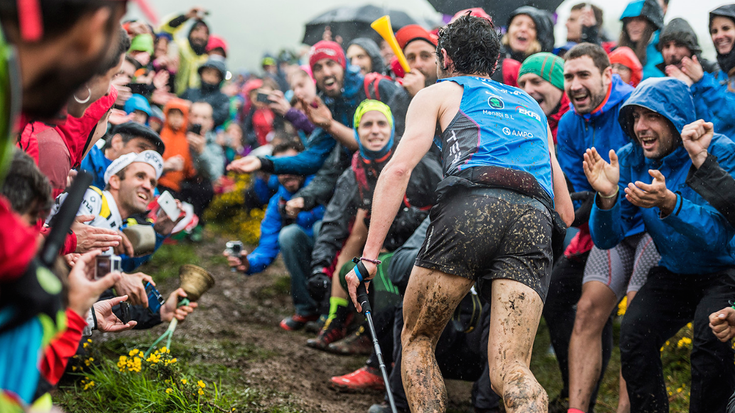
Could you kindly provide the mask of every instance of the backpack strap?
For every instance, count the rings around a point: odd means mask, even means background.
[[[381,74],[376,72],[372,72],[365,75],[364,80],[364,89],[366,97],[370,99],[380,100],[379,85],[381,79],[388,79],[387,77]],[[370,89],[371,84],[372,85],[373,93],[371,96]]]

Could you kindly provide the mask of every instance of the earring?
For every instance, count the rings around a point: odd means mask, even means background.
[[[79,99],[76,95],[73,96],[75,101],[79,104],[84,104],[88,102],[91,98],[92,95],[91,90],[89,87],[87,87],[88,91],[88,96],[87,98],[83,100]]]

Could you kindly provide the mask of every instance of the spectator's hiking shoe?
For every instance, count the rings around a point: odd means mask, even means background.
[[[302,329],[308,322],[315,321],[319,318],[319,315],[314,315],[304,316],[297,314],[293,315],[284,319],[280,322],[280,327],[288,331],[294,331]]]
[[[384,401],[384,402],[380,404],[376,404],[372,405],[368,411],[368,413],[392,413],[392,411],[388,403]],[[408,413],[408,411],[403,409],[397,408],[397,412],[400,413]]]
[[[345,315],[338,314],[335,318],[328,319],[324,326],[316,338],[307,340],[307,346],[322,350],[327,350],[329,344],[333,343],[342,339],[347,335],[347,328],[354,316],[351,312]]]
[[[326,322],[328,315],[322,313],[318,320],[308,322],[304,328],[304,331],[309,333],[318,334],[323,327]]]
[[[351,373],[341,376],[336,376],[331,378],[330,381],[331,386],[340,390],[351,391],[376,390],[385,390],[385,385],[379,370],[367,366],[365,366]]]
[[[373,350],[373,344],[369,334],[366,331],[364,326],[360,326],[358,330],[340,341],[334,342],[328,345],[328,351],[332,353],[346,355],[370,355]]]

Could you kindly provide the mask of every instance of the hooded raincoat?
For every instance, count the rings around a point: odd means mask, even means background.
[[[641,62],[643,65],[643,79],[651,77],[662,77],[666,75],[656,67],[663,62],[663,58],[658,48],[659,38],[660,32],[663,27],[663,11],[656,0],[633,0],[627,5],[620,18],[625,25],[625,19],[637,17],[644,17],[657,29],[652,36],[646,49],[646,62]]]
[[[209,84],[201,81],[201,87],[187,89],[181,96],[181,98],[192,102],[203,101],[209,103],[213,109],[213,116],[215,128],[221,126],[229,118],[230,104],[230,98],[220,90],[220,84]],[[198,68],[198,76],[201,76],[202,71],[206,68],[215,68],[220,74],[220,78],[224,80],[227,72],[224,60],[218,56],[213,56]]]
[[[733,248],[734,229],[721,214],[685,183],[687,175],[692,164],[689,155],[680,143],[669,155],[657,160],[646,158],[638,142],[634,140],[619,151],[620,176],[619,185],[621,195],[629,183],[639,181],[650,185],[653,179],[648,172],[652,169],[660,170],[666,180],[666,187],[677,195],[677,202],[673,212],[662,218],[660,208],[640,208],[628,202],[624,196],[619,196],[615,205],[610,210],[601,210],[595,202],[591,213],[590,226],[592,237],[596,245],[604,249],[612,248],[623,240],[638,214],[642,215],[646,231],[653,239],[661,256],[659,265],[674,273],[681,274],[705,274],[717,272],[735,265],[735,252]],[[620,125],[629,137],[634,135],[632,111],[635,106],[641,106],[662,115],[671,123],[675,132],[674,139],[680,140],[678,133],[686,125],[695,120],[694,102],[686,85],[679,80],[668,78],[645,80],[636,90],[621,109],[619,119]],[[735,143],[723,135],[715,134],[709,147],[708,151],[718,158],[721,166],[731,174],[735,174]]]
[[[195,88],[199,87],[200,79],[197,73],[199,66],[207,61],[208,57],[203,47],[200,54],[192,48],[188,35],[186,38],[176,38],[176,33],[182,29],[187,19],[185,15],[177,15],[164,20],[165,22],[160,28],[160,30],[169,34],[173,37],[179,51],[179,67],[175,79],[176,94],[181,94],[190,88]],[[195,24],[207,24],[201,20],[197,20]]]
[[[371,60],[372,72],[379,73],[385,75],[387,69],[380,52],[380,49],[376,43],[372,39],[366,38],[356,38],[350,42],[347,48],[353,44],[358,46],[362,48],[367,54]]]
[[[183,125],[179,130],[175,131],[166,123],[161,131],[160,136],[166,148],[163,155],[163,159],[166,160],[175,156],[181,156],[184,160],[184,167],[182,171],[170,171],[163,174],[157,183],[163,186],[172,189],[177,192],[181,190],[181,182],[185,179],[193,178],[197,172],[194,166],[193,160],[186,135],[186,126],[188,122],[189,106],[187,102],[179,99],[173,99],[168,102],[164,108],[164,114],[167,118],[169,113],[173,108],[179,110],[183,113],[184,117]]]
[[[715,132],[731,137],[735,137],[735,113],[732,109],[735,105],[735,47],[726,55],[718,55],[719,71],[715,73],[704,73],[702,78],[690,87],[698,117],[714,123]],[[732,20],[735,26],[735,3],[717,8],[710,13],[710,24],[715,17],[726,17]]]

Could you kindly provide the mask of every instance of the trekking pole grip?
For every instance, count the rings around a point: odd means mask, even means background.
[[[357,302],[361,305],[363,314],[372,312],[371,307],[369,302],[365,284],[364,282],[359,284],[357,291]]]

